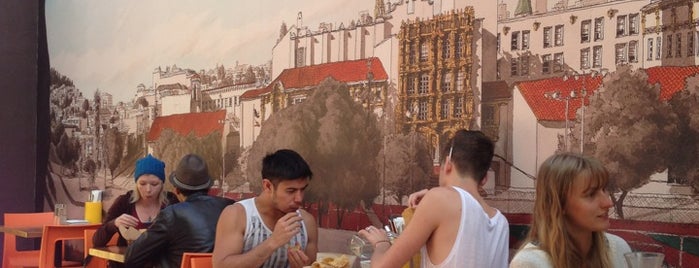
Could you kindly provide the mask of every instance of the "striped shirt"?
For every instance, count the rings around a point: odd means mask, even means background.
[[[255,204],[255,198],[248,198],[237,203],[240,204],[244,207],[246,214],[246,227],[244,235],[244,243],[243,252],[248,252],[265,240],[271,237],[273,231],[265,225],[259,213]],[[287,252],[287,248],[299,245],[301,250],[305,250],[308,243],[307,230],[304,222],[301,223],[302,227],[300,232],[291,239],[288,244],[277,249],[261,267],[266,268],[278,268],[289,267]]]

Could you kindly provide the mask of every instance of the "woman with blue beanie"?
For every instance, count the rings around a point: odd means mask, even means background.
[[[146,229],[164,206],[180,202],[173,193],[164,190],[165,170],[165,163],[149,154],[145,157],[137,160],[134,173],[135,185],[134,189],[118,197],[109,209],[103,224],[97,231],[93,237],[93,242],[95,246],[105,246],[114,234],[119,232],[119,227],[130,227],[138,229]],[[127,240],[120,234],[117,245],[122,246],[127,246]],[[110,267],[118,266],[117,263],[110,263]]]

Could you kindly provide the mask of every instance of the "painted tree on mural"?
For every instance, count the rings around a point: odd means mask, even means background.
[[[699,168],[696,163],[699,162],[699,76],[687,78],[685,90],[678,92],[671,98],[669,102],[679,120],[679,138],[675,140],[674,153],[671,157],[671,163],[668,174],[668,181],[685,185],[691,185],[695,190],[699,190]]]
[[[385,180],[385,190],[388,191],[387,195],[394,198],[397,203],[401,203],[403,198],[416,191],[429,187],[429,178],[432,172],[433,162],[430,152],[429,145],[422,135],[415,132],[411,132],[407,134],[399,134],[386,138],[386,142],[376,159],[378,165],[382,180]]]
[[[585,154],[591,154],[605,164],[610,173],[609,191],[611,191],[616,213],[620,218],[624,218],[623,207],[624,200],[629,191],[640,187],[648,183],[651,175],[655,173],[664,171],[669,165],[668,160],[673,153],[672,141],[676,140],[678,135],[677,120],[669,105],[665,102],[659,101],[659,87],[647,83],[647,76],[643,70],[632,71],[629,67],[620,67],[617,71],[608,75],[602,86],[590,99],[590,105],[585,114]],[[572,133],[579,133],[579,130]]]
[[[164,129],[161,133],[160,137],[155,141],[153,155],[166,163],[166,175],[175,170],[181,158],[187,154],[196,154],[200,156],[206,161],[210,176],[215,180],[220,177],[222,165],[221,136],[220,132],[213,132],[203,137],[196,137],[193,133],[183,136],[170,129]]]
[[[115,172],[122,159],[124,150],[124,139],[123,134],[119,131],[117,127],[112,127],[105,130],[104,144],[105,148],[104,149],[107,167],[109,169],[111,176],[112,181],[116,175]],[[105,189],[106,187],[106,179],[105,181]]]
[[[379,183],[376,160],[381,144],[381,136],[375,116],[352,99],[346,86],[331,79],[327,79],[319,85],[303,103],[293,105],[276,112],[264,123],[260,133],[249,152],[246,174],[254,191],[259,191],[261,182],[260,174],[261,160],[265,155],[282,148],[292,149],[300,153],[309,163],[314,174],[304,201],[318,204],[319,212],[319,219],[328,212],[330,204],[338,206],[337,221],[339,226],[346,211],[354,210],[362,202],[367,205],[373,203],[373,199],[378,195]]]

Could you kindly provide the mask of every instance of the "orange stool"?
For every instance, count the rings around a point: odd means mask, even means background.
[[[16,248],[16,236],[8,233],[4,233],[3,252],[3,260],[2,267],[6,268],[16,266],[24,267],[29,266],[38,266],[39,262],[39,250],[32,250],[18,251]],[[39,213],[4,213],[4,225],[11,227],[39,227],[53,223],[53,212],[41,212]]]
[[[197,259],[201,258],[208,259],[209,261],[209,267],[213,266],[212,265],[212,253],[202,253],[188,252],[184,252],[180,268],[192,268],[195,266],[192,266],[194,260]],[[198,266],[201,267],[206,267],[204,266]]]
[[[54,260],[56,252],[55,246],[57,241],[62,240],[79,240],[84,239],[84,231],[90,229],[96,229],[100,227],[100,224],[79,224],[74,225],[44,225],[40,252],[39,261],[39,268],[47,268],[54,267]]]
[[[204,256],[196,257],[191,259],[191,268],[211,268],[213,267],[212,262],[212,256],[208,255],[210,256]]]
[[[94,246],[93,241],[93,237],[97,230],[98,229],[85,229],[84,232],[84,258],[87,259],[89,250],[91,248]],[[100,267],[107,267],[107,260],[102,258],[98,258],[92,257],[89,263],[84,266],[85,268]],[[116,245],[119,236],[115,233],[112,237],[107,244],[107,246]]]

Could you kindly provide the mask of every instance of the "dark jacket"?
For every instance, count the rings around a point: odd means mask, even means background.
[[[133,215],[135,210],[135,204],[130,202],[131,195],[135,192],[132,190],[124,194],[119,196],[112,204],[108,211],[103,224],[96,232],[93,237],[93,244],[98,247],[105,246],[115,233],[118,233],[119,231],[115,224],[115,219],[123,214]],[[168,205],[179,203],[176,195],[171,192],[167,192]],[[117,243],[120,246],[126,246],[127,242],[119,232],[119,237]]]
[[[200,192],[188,196],[184,202],[169,206],[161,211],[147,231],[129,246],[125,258],[125,267],[142,267],[150,264],[165,268],[170,267],[175,268],[180,267],[183,252],[213,252],[216,227],[220,214],[225,207],[235,202],[234,200],[211,196]]]

